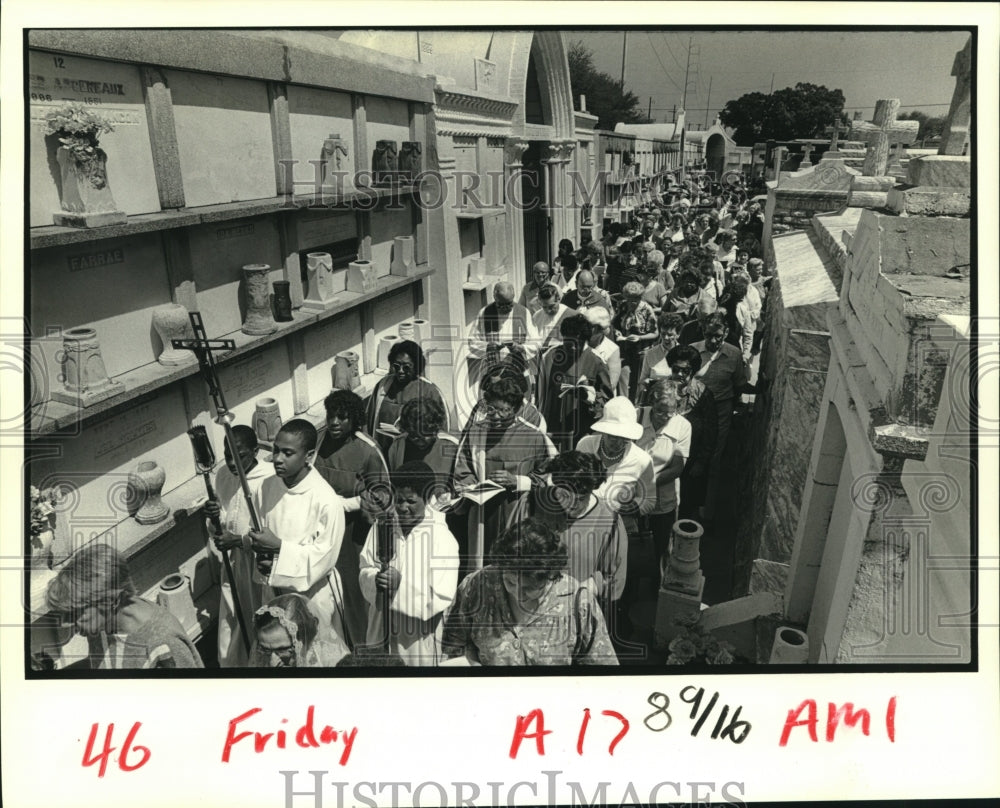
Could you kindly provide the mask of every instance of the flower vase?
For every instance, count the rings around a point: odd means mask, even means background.
[[[167,576],[160,581],[156,597],[157,603],[165,608],[175,616],[183,628],[188,629],[197,623],[197,612],[192,596],[190,579],[186,576],[179,573],[174,573]]]
[[[292,302],[290,288],[290,282],[282,280],[273,282],[274,297],[275,317],[276,321],[283,322],[288,322],[293,320],[292,307]]]
[[[361,386],[359,370],[359,357],[357,353],[352,351],[339,352],[335,357],[333,388],[351,391]]]
[[[172,347],[172,339],[192,339],[194,336],[187,308],[180,304],[173,303],[154,308],[152,315],[152,324],[163,345],[163,349],[157,360],[161,365],[174,366],[185,364],[196,360],[193,351],[182,349],[176,349]]]
[[[252,427],[259,440],[271,444],[276,437],[282,423],[278,401],[273,398],[267,397],[258,400],[255,404],[255,410],[252,422]]]
[[[413,236],[395,236],[392,251],[392,259],[390,269],[390,274],[397,276],[407,276],[412,275],[415,267],[414,252],[414,240]]]
[[[332,257],[329,253],[321,252],[312,252],[307,254],[307,268],[308,292],[303,304],[305,308],[312,310],[325,310],[331,308],[337,303],[338,279],[334,274]]]
[[[349,263],[347,278],[347,290],[353,292],[364,293],[372,291],[375,289],[377,281],[375,267],[370,260],[364,259],[359,259]]]
[[[168,507],[162,500],[161,495],[166,479],[166,471],[154,461],[145,461],[140,463],[129,475],[130,500],[136,508],[134,515],[137,522],[143,525],[154,524],[166,519],[170,512]]]
[[[106,167],[107,157],[105,151],[96,146],[86,159],[81,161],[73,150],[65,146],[59,146],[56,151],[56,159],[60,169],[60,198],[61,210],[53,215],[54,224],[69,227],[98,227],[126,223],[127,217],[123,211],[118,210],[108,183]]]
[[[692,520],[684,519],[674,522],[672,542],[666,569],[663,578],[663,587],[691,594],[700,594],[704,579],[700,569],[700,542],[704,531],[700,524]]]
[[[120,393],[125,389],[122,383],[111,380],[105,367],[96,330],[87,326],[68,329],[62,333],[63,344],[60,358],[61,368],[60,380],[66,389],[50,391],[53,400],[85,407]]]
[[[45,530],[32,537],[31,544],[31,560],[30,567],[33,569],[51,569],[53,561],[52,545],[55,536],[54,523],[52,529]],[[54,515],[49,515],[50,525],[54,522]]]
[[[243,267],[247,305],[246,316],[241,330],[245,334],[255,336],[269,335],[277,330],[277,325],[272,315],[270,301],[270,289],[269,278],[270,266],[266,264],[248,264]]]

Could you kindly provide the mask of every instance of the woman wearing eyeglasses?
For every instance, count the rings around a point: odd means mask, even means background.
[[[505,524],[517,499],[532,486],[529,475],[543,462],[557,453],[547,435],[516,415],[523,404],[523,389],[511,379],[501,378],[484,389],[480,420],[473,422],[463,437],[458,449],[455,470],[455,486],[458,491],[474,487],[480,482],[486,480],[501,486],[502,490],[481,505],[474,505],[469,509],[468,536],[476,536],[482,518],[484,540],[483,551],[487,553],[493,541]]]
[[[581,584],[566,572],[567,550],[559,535],[542,521],[530,518],[500,535],[493,548],[489,565],[467,577],[460,585],[452,608],[446,619],[442,645],[446,657],[464,659],[468,664],[495,666],[618,665],[603,617],[590,588]]]
[[[104,669],[204,668],[202,660],[177,618],[165,608],[138,596],[126,560],[114,548],[102,543],[92,543],[78,550],[50,583],[46,594],[47,606],[64,624],[72,626],[89,641],[91,667]]]
[[[367,402],[366,421],[368,433],[376,438],[382,450],[386,451],[394,435],[378,432],[380,424],[395,425],[403,406],[409,401],[422,398],[432,398],[441,405],[447,415],[447,409],[439,388],[423,376],[426,363],[424,353],[418,344],[408,339],[393,344],[389,352],[390,373],[377,384]]]
[[[255,640],[248,667],[334,667],[349,652],[339,639],[334,642],[317,640],[318,619],[309,606],[308,600],[299,593],[289,593],[275,598],[256,611],[253,622]]]

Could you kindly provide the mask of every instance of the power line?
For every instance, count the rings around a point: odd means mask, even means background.
[[[647,37],[649,41],[650,47],[662,69],[666,78],[667,78],[678,92],[682,92],[681,88],[676,83],[669,74],[669,72],[663,63],[653,44],[650,34],[647,31]]]
[[[663,40],[670,54],[673,59],[679,70],[684,70],[679,61],[673,53],[668,41],[665,33],[662,33]]]

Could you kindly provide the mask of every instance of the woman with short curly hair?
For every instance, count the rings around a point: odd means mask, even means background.
[[[604,609],[619,598],[624,588],[627,557],[627,534],[620,516],[595,493],[607,479],[607,471],[595,455],[574,450],[562,453],[545,464],[539,472],[544,484],[534,488],[529,496],[520,502],[508,521],[508,527],[513,527],[530,517],[538,518],[555,530],[567,547],[569,574],[590,587]]]
[[[591,590],[566,573],[567,550],[557,533],[540,520],[529,518],[499,536],[491,552],[491,564],[469,576],[460,584],[454,605],[445,622],[443,645],[445,655],[451,658],[462,657],[470,664],[495,666],[618,665],[601,611],[596,604]]]
[[[138,596],[125,558],[115,548],[103,543],[91,543],[78,550],[49,584],[46,594],[47,607],[65,624],[71,625],[89,640],[91,667],[104,669],[204,668],[199,654],[176,617],[163,607]]]
[[[411,340],[403,340],[393,344],[388,355],[390,373],[377,383],[367,402],[366,415],[366,425],[368,433],[377,439],[384,452],[394,436],[379,432],[380,424],[394,425],[398,418],[402,407],[406,402],[418,398],[434,398],[448,411],[439,389],[423,375],[426,363],[424,352],[418,344]]]

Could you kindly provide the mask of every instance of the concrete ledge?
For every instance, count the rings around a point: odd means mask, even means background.
[[[927,429],[896,424],[890,424],[881,426],[872,426],[869,434],[869,438],[875,450],[880,454],[884,455],[888,454],[903,457],[914,460],[922,460],[926,458],[929,442]]]
[[[937,186],[953,188],[969,188],[971,184],[971,161],[969,157],[942,155],[933,155],[911,159],[907,167],[907,183],[914,186]]]
[[[934,216],[950,216],[963,217],[969,215],[971,204],[971,195],[968,189],[957,187],[942,187],[925,185],[891,189],[887,194],[887,206],[889,210],[901,215]]]

